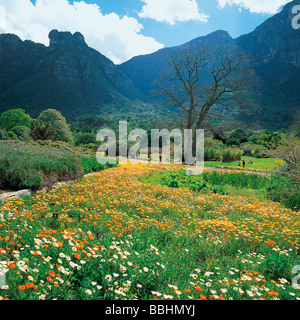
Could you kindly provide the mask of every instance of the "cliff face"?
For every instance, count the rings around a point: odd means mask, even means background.
[[[278,128],[283,127],[287,127],[294,122],[294,116],[300,108],[300,97],[299,93],[300,83],[300,29],[295,30],[292,26],[292,22],[295,16],[293,12],[293,7],[300,4],[299,0],[288,3],[282,11],[266,21],[252,32],[235,39],[236,44],[242,48],[252,56],[256,65],[256,73],[261,81],[261,92],[259,92],[260,98],[261,111],[257,116],[256,121],[270,127],[274,126]]]
[[[246,35],[241,36],[235,40],[236,44],[243,48],[253,56],[257,64],[259,65],[274,61],[291,64],[300,67],[300,30],[295,30],[292,26],[292,21],[295,15],[292,10],[295,5],[300,5],[300,1],[296,0],[286,5],[280,13],[267,20],[252,32]]]
[[[59,109],[66,114],[76,114],[101,111],[101,107],[111,103],[116,99],[121,102],[138,96],[138,92],[133,88],[130,80],[114,63],[98,52],[87,45],[82,34],[78,32],[74,34],[52,30],[49,35],[50,43],[48,47],[28,41],[23,41],[15,35],[7,34],[0,35],[0,110],[13,107],[22,107],[34,114],[38,113],[44,108],[50,106]]]

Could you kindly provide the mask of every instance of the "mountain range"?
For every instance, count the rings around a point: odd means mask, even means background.
[[[102,54],[87,45],[82,34],[78,32],[74,33],[53,30],[49,33],[50,45],[46,46],[26,40],[22,41],[18,36],[11,34],[0,34],[0,112],[11,108],[22,107],[33,116],[38,115],[43,110],[50,107],[58,109],[69,118],[82,114],[105,114],[122,113],[126,115],[131,111],[140,114],[149,110],[153,111],[154,101],[151,92],[154,88],[154,81],[158,79],[160,71],[167,67],[168,56],[183,49],[196,50],[205,45],[233,46],[251,55],[253,59],[255,71],[259,82],[259,88],[257,92],[257,101],[260,108],[247,121],[269,128],[276,129],[290,126],[293,122],[293,116],[300,108],[300,30],[295,30],[292,26],[292,20],[295,15],[291,13],[293,6],[300,5],[300,0],[295,0],[286,5],[281,12],[270,18],[250,33],[234,39],[225,31],[217,31],[204,37],[200,37],[180,46],[162,49],[154,53],[135,57],[120,65],[116,65]]]

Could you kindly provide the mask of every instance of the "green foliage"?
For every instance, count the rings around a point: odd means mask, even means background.
[[[79,178],[82,174],[82,167],[76,156],[68,152],[57,150],[53,148],[37,147],[18,143],[14,143],[6,141],[0,141],[0,188],[18,190],[26,188],[36,190],[46,186],[50,186],[55,183],[61,181],[67,181]]]
[[[259,145],[261,145],[267,148],[274,148],[274,146],[278,145],[282,137],[282,136],[280,133],[271,131],[266,129],[264,132],[257,132],[253,134],[253,135],[249,137],[249,141]]]
[[[221,141],[211,138],[205,138],[205,148],[212,149],[220,149],[224,147],[223,143]]]
[[[207,161],[220,161],[225,162],[236,161],[240,160],[243,154],[243,151],[237,148],[216,149],[213,148],[205,148],[204,151],[204,160]]]
[[[286,256],[278,254],[273,254],[275,253],[271,252],[270,253],[266,258],[263,263],[262,268],[263,269],[265,274],[266,274],[266,279],[275,281],[280,278],[289,279],[291,275],[291,267],[288,260],[287,261]]]
[[[32,123],[31,134],[32,138],[35,140],[52,140],[55,132],[55,130],[48,122],[45,126],[45,123],[41,120],[37,120]]]
[[[59,141],[43,140],[45,141],[39,140],[38,141],[32,142],[31,141],[31,145],[35,146],[53,148],[60,150],[64,152],[66,151],[76,155],[80,157],[90,157],[95,154],[93,146],[89,145],[79,146],[75,146],[70,144],[66,142]]]
[[[260,158],[264,158],[268,156],[268,153],[266,148],[260,145],[255,144],[250,142],[247,142],[240,145],[241,150],[243,150],[244,154],[245,155],[251,157]]]
[[[25,126],[30,127],[31,121],[32,123],[32,119],[28,114],[27,115],[23,109],[17,108],[19,109],[13,109],[2,113],[0,117],[1,128],[8,130],[6,131],[11,131],[14,127],[19,126]]]
[[[31,138],[31,131],[29,127],[25,126],[17,126],[12,129],[12,132],[16,134],[20,140],[25,141],[29,141]]]
[[[222,152],[219,150],[211,148],[205,148],[204,151],[204,160],[207,161],[222,161]]]
[[[285,162],[285,165],[280,172],[283,175],[289,178],[292,183],[300,184],[300,140],[294,133],[289,136],[284,136],[278,145],[276,149],[271,151],[270,154],[281,159]]]
[[[249,133],[248,133],[243,129],[236,129],[236,130],[230,133],[228,139],[226,140],[226,144],[229,145],[234,145],[238,146],[242,143],[243,143],[247,142],[249,137]]]
[[[206,179],[208,177],[200,176],[188,176],[184,170],[178,170],[174,171],[169,171],[159,175],[155,176],[149,177],[149,181],[168,186],[172,188],[189,188],[198,192],[209,192],[221,194],[225,195],[227,193],[224,188],[220,185],[215,185]]]
[[[235,148],[228,148],[223,150],[222,151],[222,161],[225,162],[236,161],[241,160],[241,158],[243,155],[243,151],[239,149]]]
[[[71,129],[70,131],[70,126],[68,125],[66,120],[64,116],[58,111],[53,109],[47,109],[41,113],[37,119],[38,120],[42,120],[45,125],[51,125],[52,127],[55,131],[53,135],[53,139],[56,141],[62,141],[69,142],[73,139]]]
[[[2,129],[0,129],[0,140],[7,140],[8,138],[8,134],[6,130]]]
[[[117,166],[117,164],[115,165],[108,164],[104,165],[99,164],[96,158],[97,157],[82,157],[81,160],[81,164],[83,168],[84,172],[84,174],[89,174],[95,172],[99,172],[107,169],[113,167]]]
[[[204,159],[206,161],[218,161],[227,162],[240,160],[244,152],[236,147],[226,147],[221,141],[210,138],[206,138],[205,140]]]
[[[82,144],[86,144],[95,143],[96,141],[96,134],[92,133],[84,133],[76,137],[76,144],[78,145]]]
[[[275,202],[282,203],[285,207],[298,211],[300,210],[300,186],[299,184],[291,183],[289,179],[284,177],[279,177],[276,184],[271,184],[267,189],[268,193],[267,195],[268,199],[269,199]]]
[[[78,132],[80,132],[91,133],[96,131],[103,127],[103,126],[108,125],[110,126],[111,121],[102,117],[94,115],[87,114],[82,116],[78,117],[72,121],[72,128]]]

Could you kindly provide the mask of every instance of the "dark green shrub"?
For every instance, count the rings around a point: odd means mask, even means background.
[[[8,134],[6,130],[2,129],[0,129],[0,140],[7,140],[8,138]]]
[[[76,144],[93,144],[91,143],[95,144],[96,140],[96,134],[92,133],[84,133],[80,135],[76,138]]]
[[[228,162],[241,160],[241,158],[243,155],[243,151],[239,149],[235,148],[228,148],[223,150],[222,151],[222,161],[224,162]]]
[[[20,140],[21,139],[23,141],[29,141],[31,138],[31,131],[29,127],[25,126],[17,126],[12,129],[12,132],[16,134]]]
[[[271,200],[282,204],[286,207],[295,210],[300,210],[300,185],[298,184],[292,183],[287,179],[283,177],[280,177],[280,178],[277,183],[278,184],[273,184],[268,187],[267,190],[267,197]]]
[[[219,150],[211,148],[205,148],[204,151],[204,160],[207,161],[222,161],[222,152]]]
[[[236,130],[230,133],[228,138],[226,141],[226,145],[230,146],[231,145],[239,146],[242,143],[244,143],[248,141],[249,136],[247,132],[243,129],[236,129]]]
[[[51,125],[51,126],[55,131],[53,135],[54,142],[55,141],[60,141],[69,142],[73,139],[72,134],[70,127],[67,123],[65,117],[58,111],[54,109],[47,109],[40,114],[37,120],[41,120],[46,125]]]
[[[31,133],[31,137],[35,140],[52,140],[54,136],[55,130],[49,123],[45,125],[43,121],[42,120],[32,121]]]

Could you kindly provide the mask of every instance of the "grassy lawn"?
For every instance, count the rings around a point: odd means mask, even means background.
[[[270,158],[256,159],[257,158],[249,157],[246,156],[241,158],[246,162],[246,168],[255,169],[267,170],[271,170],[275,169],[279,166],[283,165],[283,161],[279,159]],[[205,164],[206,167],[229,166],[227,167],[238,167],[238,161],[227,162],[213,161],[206,161]],[[252,165],[247,163],[250,159],[254,164]]]

